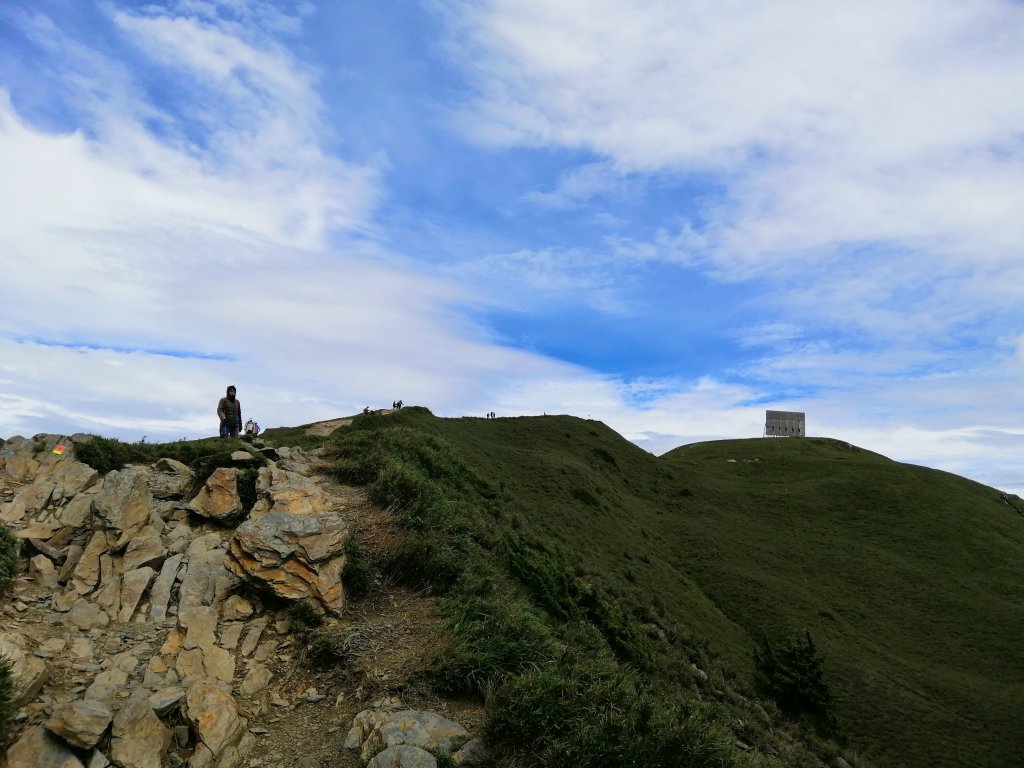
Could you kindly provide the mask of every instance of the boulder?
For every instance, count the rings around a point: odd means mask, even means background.
[[[49,669],[43,661],[28,652],[27,639],[18,632],[0,632],[0,655],[9,658],[12,663],[13,703],[15,708],[21,707],[34,699],[49,678]]]
[[[408,745],[396,745],[383,750],[368,762],[366,768],[437,768],[437,762],[433,755],[419,747]]]
[[[192,686],[186,695],[183,713],[192,726],[200,742],[189,764],[191,768],[201,768],[224,762],[230,751],[235,754],[244,751],[248,720],[239,715],[237,706],[233,697],[213,683],[202,681]]]
[[[39,586],[52,590],[57,588],[58,584],[58,575],[57,570],[51,559],[44,555],[40,554],[33,557],[29,560],[29,570],[30,574]]]
[[[257,481],[257,501],[250,513],[250,517],[257,517],[272,511],[296,514],[319,514],[327,511],[331,505],[318,484],[313,480],[295,472],[288,471],[275,466],[260,468]]]
[[[65,496],[72,497],[92,487],[100,478],[98,471],[80,461],[70,460],[65,455],[64,459],[58,462],[50,473],[49,477],[50,481],[63,487]]]
[[[41,726],[33,726],[26,729],[16,743],[6,751],[6,765],[12,768],[84,768],[82,761],[78,758],[68,745]]]
[[[228,565],[239,576],[270,588],[277,595],[290,600],[313,598],[330,612],[340,616],[344,603],[344,591],[340,577],[345,563],[344,547],[348,534],[348,527],[342,518],[332,513],[311,514],[294,514],[275,511],[247,520],[238,527],[230,543]]]
[[[470,734],[463,726],[434,713],[425,711],[404,710],[390,715],[386,721],[375,728],[367,738],[362,747],[362,756],[364,761],[384,748],[403,744],[416,746],[429,750],[438,751],[450,754],[453,744],[457,739],[461,742],[469,738]]]
[[[116,533],[117,537],[111,547],[111,551],[120,551],[149,521],[151,510],[152,496],[140,471],[129,468],[110,472],[105,476],[102,488],[95,498],[93,504],[94,514],[101,519],[106,527]]]
[[[156,573],[152,568],[142,567],[124,573],[120,599],[120,610],[118,614],[118,620],[124,624],[130,621],[143,594]]]
[[[162,542],[159,531],[152,525],[146,525],[128,544],[122,562],[122,567],[125,572],[144,566],[156,568],[160,566],[166,557],[166,550]]]
[[[220,467],[215,470],[206,481],[198,494],[188,505],[189,510],[204,517],[222,521],[229,521],[242,515],[243,511],[242,503],[237,490],[237,482],[238,470],[232,467]]]
[[[73,746],[84,749],[90,749],[96,745],[112,721],[113,715],[111,707],[105,702],[93,699],[81,699],[61,705],[45,725],[48,730],[57,735]]]
[[[150,472],[146,476],[147,484],[154,498],[163,500],[172,499],[182,499],[192,482],[192,473],[188,466],[179,461],[167,458],[163,458],[154,463]]]
[[[182,554],[177,554],[165,560],[159,574],[153,584],[150,595],[151,611],[151,618],[155,620],[162,620],[166,618],[169,599],[183,556]]]
[[[179,606],[181,610],[202,605],[218,605],[224,601],[239,583],[239,578],[227,569],[228,557],[225,549],[215,548],[206,550],[199,546],[207,536],[193,541],[188,550],[188,567],[181,584]],[[219,536],[212,534],[213,538],[219,543]]]
[[[161,768],[162,757],[170,745],[173,734],[159,719],[153,711],[145,697],[140,696],[131,698],[114,717],[110,753],[111,760],[121,768]]]

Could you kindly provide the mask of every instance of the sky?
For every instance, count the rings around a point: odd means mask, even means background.
[[[444,416],[567,414],[600,420],[653,454],[700,440],[761,436],[765,409],[804,411],[809,435],[839,438],[903,461],[949,470],[1008,492],[1024,493],[1024,7],[1022,0],[774,0],[335,0],[330,2],[4,0],[0,13],[0,436],[86,432],[153,442],[214,435],[217,399],[233,383],[247,417],[266,427],[297,425],[405,402]]]

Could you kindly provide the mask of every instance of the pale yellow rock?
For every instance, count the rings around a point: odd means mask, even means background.
[[[176,554],[164,561],[159,574],[153,584],[150,595],[151,605],[151,618],[155,620],[162,620],[166,618],[169,599],[183,556],[182,554]]]
[[[122,563],[122,567],[125,572],[144,566],[156,568],[162,564],[166,556],[166,549],[163,544],[158,530],[152,525],[147,525],[129,542],[125,551]]]
[[[243,511],[242,505],[237,488],[237,481],[238,469],[231,467],[219,467],[211,474],[196,497],[189,502],[188,509],[202,516],[218,520],[227,520],[241,515]]]
[[[239,687],[240,694],[244,696],[250,696],[265,688],[271,682],[273,675],[269,668],[262,664],[255,664],[250,669]]]
[[[141,473],[132,469],[113,470],[105,476],[102,489],[96,495],[93,506],[94,514],[110,529],[117,535],[111,546],[111,551],[120,551],[148,522],[151,514],[152,496]]]
[[[115,716],[113,722],[110,755],[113,762],[122,768],[161,768],[162,757],[170,745],[173,733],[156,717],[146,698],[139,697],[130,699]]]
[[[215,684],[207,682],[198,682],[190,688],[187,694],[183,711],[202,743],[209,751],[214,760],[219,759],[229,748],[239,746],[246,732],[247,720],[239,715],[237,706],[233,697]]]
[[[148,567],[142,567],[125,573],[122,581],[121,606],[118,618],[120,622],[125,623],[130,621],[144,592],[155,575],[155,571]]]
[[[40,725],[27,728],[15,744],[10,747],[6,754],[6,765],[12,768],[84,768],[83,763],[62,740],[52,734]]]
[[[106,535],[101,531],[96,531],[90,539],[72,575],[72,584],[77,592],[84,595],[92,591],[99,582],[100,574],[100,557],[106,552],[107,546]]]
[[[29,561],[29,571],[36,584],[47,589],[55,589],[58,585],[57,574],[57,570],[52,561],[44,555],[41,554],[33,557]]]
[[[49,669],[43,660],[31,655],[27,638],[16,632],[0,632],[0,655],[9,658],[12,663],[13,702],[15,707],[21,707],[34,699],[49,678]]]
[[[58,708],[46,724],[46,728],[60,737],[73,746],[84,749],[90,749],[96,745],[112,721],[113,715],[111,707],[105,702],[93,699],[81,699],[67,703]]]
[[[318,514],[328,511],[331,505],[318,483],[302,475],[272,466],[260,468],[257,481],[257,501],[250,513],[250,517],[257,517],[272,511],[294,514]]]

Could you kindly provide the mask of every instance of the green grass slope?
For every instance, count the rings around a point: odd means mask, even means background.
[[[420,408],[392,414],[357,418],[350,429],[382,429],[403,424],[449,440],[483,478],[501,490],[529,532],[553,544],[638,616],[668,617],[702,640],[742,679],[752,674],[752,649],[762,636],[781,643],[809,630],[824,661],[826,679],[838,701],[840,719],[852,747],[884,766],[1005,766],[1019,764],[1024,727],[1024,533],[1024,518],[1005,504],[997,491],[946,473],[898,463],[836,441],[821,439],[719,441],[683,447],[659,458],[646,453],[600,423],[568,417],[438,419]]]

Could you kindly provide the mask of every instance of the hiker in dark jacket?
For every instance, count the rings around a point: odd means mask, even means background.
[[[236,399],[236,387],[228,386],[226,392],[226,396],[220,399],[217,409],[217,413],[220,420],[220,436],[237,438],[242,425],[242,419],[240,401]]]

